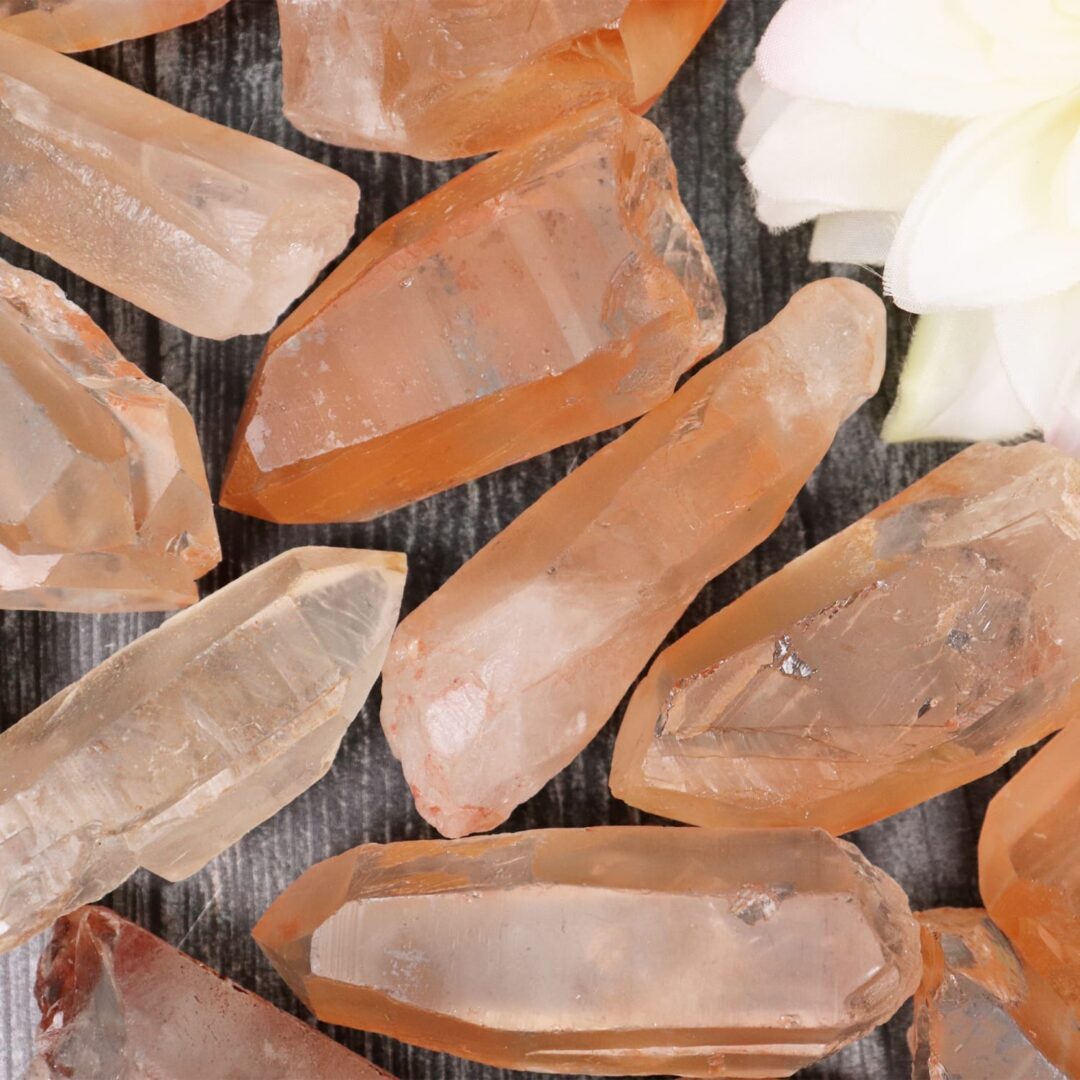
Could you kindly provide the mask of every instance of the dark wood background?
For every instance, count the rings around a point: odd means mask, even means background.
[[[142,871],[107,899],[118,911],[282,1007],[305,1015],[248,936],[250,929],[272,898],[310,864],[362,842],[401,840],[428,836],[379,729],[377,689],[348,734],[331,775],[188,881],[171,886]],[[721,277],[729,309],[727,344],[738,341],[777,313],[795,289],[827,269],[807,265],[808,230],[771,237],[757,224],[733,145],[741,116],[733,89],[779,0],[731,0],[652,114],[670,140],[685,199]],[[357,238],[464,167],[334,148],[302,137],[281,116],[278,28],[273,0],[236,0],[200,24],[88,54],[85,61],[185,109],[290,148],[353,176],[363,190]],[[412,608],[547,488],[608,439],[611,433],[575,444],[369,523],[326,527],[281,527],[219,511],[225,561],[203,584],[211,591],[288,547],[312,543],[404,550],[411,564],[405,609]],[[884,391],[845,426],[831,451],[772,538],[705,589],[679,626],[680,634],[796,555],[853,521],[949,456],[953,448],[937,445],[884,446],[876,435],[891,398],[910,316],[891,312],[890,366]],[[107,330],[128,357],[179,395],[195,415],[213,490],[218,490],[230,440],[263,341],[248,337],[220,343],[196,339],[114,298],[11,242],[1,240],[0,255],[55,280]],[[986,802],[1006,778],[1003,772],[868,828],[854,837],[871,859],[898,879],[916,907],[978,904],[975,849]],[[82,616],[0,612],[0,728],[9,725],[161,619],[145,615]],[[643,816],[610,797],[606,781],[617,717],[572,765],[511,817],[509,829],[641,822]],[[24,1073],[37,1014],[30,992],[40,940],[0,958],[0,1075],[13,1080]],[[908,1005],[890,1024],[800,1075],[833,1080],[901,1080],[911,1074],[904,1036],[911,1017]],[[513,1075],[357,1032],[327,1028],[332,1035],[400,1077],[492,1080]],[[717,972],[715,977],[740,979],[743,972]]]

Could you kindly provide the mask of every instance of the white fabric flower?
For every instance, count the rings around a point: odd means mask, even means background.
[[[777,230],[815,219],[811,259],[884,266],[885,288],[901,308],[921,314],[901,379],[899,397],[882,433],[892,441],[917,438],[1004,439],[1041,429],[1048,440],[1080,455],[1080,0],[787,0],[768,28],[739,90],[747,115],[738,141],[762,222]]]

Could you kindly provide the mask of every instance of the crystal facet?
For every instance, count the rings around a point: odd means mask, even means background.
[[[345,246],[352,234],[359,190],[351,179],[270,143],[194,116],[46,47],[0,31],[0,158],[4,168],[0,194],[0,232],[50,257],[85,278],[191,333],[216,338],[267,332],[281,312]]]
[[[57,921],[39,965],[36,992],[42,1015],[36,1055],[26,1080],[86,1080],[228,1078],[235,1080],[373,1080],[388,1075],[301,1021],[285,1013],[110,910],[87,906]]]
[[[967,449],[878,509],[785,567],[665,650],[635,692],[618,738],[611,774],[612,791],[635,806],[694,824],[758,826],[809,824],[842,834],[993,771],[1016,752],[1064,724],[1080,705],[1080,463],[1043,443],[1007,447],[984,444]]]
[[[991,1080],[1008,1077],[1017,1080],[1060,1080],[1080,1075],[1080,1024],[1053,990],[1033,970],[1024,968],[1006,939],[982,910],[938,909],[916,915],[921,927],[924,969],[915,1004],[915,1021],[908,1035],[914,1061],[913,1080]]]
[[[675,174],[663,137],[652,124],[612,104],[570,118],[530,142],[490,158],[423,199],[376,230],[273,335],[255,380],[237,436],[222,497],[225,506],[271,520],[294,522],[362,520],[639,415],[670,395],[678,376],[721,343],[724,309],[721,293],[699,235],[678,198]]]
[[[168,610],[196,602],[196,580],[219,563],[221,554],[209,491],[193,421],[183,405],[163,386],[151,380],[123,358],[103,332],[52,283],[0,261],[0,517],[0,608],[41,608],[78,611]]]
[[[299,129],[314,137],[339,144],[440,159],[474,155],[507,147],[572,112],[606,98],[643,113],[658,97],[722,6],[723,0],[457,0],[278,0],[283,52],[285,114]]]
[[[229,0],[0,0],[0,29],[62,52],[74,52],[101,47],[120,41],[154,34],[200,19],[223,6]]]
[[[360,847],[311,868],[276,900],[253,931],[255,938],[288,983],[321,1020],[371,1030],[501,1067],[603,1075],[674,1073],[687,1077],[783,1077],[884,1022],[914,990],[920,973],[918,930],[900,887],[849,845],[816,830],[700,830],[645,827],[537,831],[457,841],[422,841]]]
[[[493,828],[574,758],[606,721],[641,668],[702,585],[773,531],[804,481],[827,450],[838,426],[879,385],[884,355],[884,311],[879,298],[854,282],[835,280],[807,285],[768,326],[701,371],[669,399],[539,499],[402,623],[392,645],[384,682],[382,722],[393,751],[401,760],[421,814],[448,837]]]
[[[75,907],[106,894],[140,866],[175,882],[191,874],[313,784],[328,770],[340,741],[378,675],[398,613],[404,581],[404,557],[396,553],[302,547],[271,560],[131,644],[0,735],[0,951],[16,945]]]
[[[1080,1025],[1080,859],[1077,839],[1080,834],[1080,721],[1074,719],[1058,734],[999,791],[988,807],[979,842],[979,873],[982,898],[993,920],[1006,934],[1026,966],[1035,969],[1069,1005]]]

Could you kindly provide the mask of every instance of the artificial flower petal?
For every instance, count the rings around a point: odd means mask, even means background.
[[[843,212],[823,215],[816,220],[809,256],[811,262],[847,263],[860,266],[884,266],[896,229],[899,216],[886,212]]]
[[[1049,0],[1010,1],[1027,15],[1031,3],[1038,18],[1027,26],[1024,51],[1016,52],[1007,33],[1012,24],[1001,18],[1002,34],[987,33],[988,18],[977,22],[956,0],[787,0],[769,25],[756,53],[756,64],[766,82],[791,95],[848,104],[955,117],[974,117],[1020,108],[1066,93],[1076,86],[1080,52],[1074,54],[1073,62],[1046,62],[1052,48],[1065,46],[1067,59],[1072,36],[1058,33]],[[1073,19],[1069,8],[1060,8],[1066,19]]]
[[[793,100],[790,96],[764,83],[752,65],[743,73],[737,84],[736,95],[745,116],[736,138],[736,149],[745,160],[750,156],[764,135]]]
[[[902,220],[885,268],[886,287],[901,307],[918,312],[958,308],[986,308],[1060,291],[1080,280],[1080,233],[1070,225],[1073,202],[1080,194],[1063,191],[1080,125],[1080,93],[1008,115],[974,122],[963,128],[942,152]]]
[[[1034,69],[1040,69],[1043,78],[1050,78],[1066,87],[1076,86],[1080,48],[1080,4],[1075,0],[1024,0],[1023,4],[1015,0],[960,0],[960,4],[969,19],[995,42],[994,65],[1005,77],[1025,78]]]
[[[921,316],[916,326],[902,372],[896,400],[882,430],[882,438],[890,442],[933,439],[970,441],[1011,439],[1035,430],[1037,425],[1012,387],[996,341],[992,316],[985,312],[956,312]]]

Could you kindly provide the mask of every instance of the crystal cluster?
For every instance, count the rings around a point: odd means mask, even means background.
[[[1008,448],[984,444],[966,450],[858,522],[789,564],[664,651],[634,694],[618,738],[611,774],[613,792],[637,807],[695,824],[769,826],[811,823],[842,834],[993,771],[1017,751],[1062,726],[1080,707],[1080,463],[1052,447],[1032,442]]]
[[[426,841],[364,846],[314,866],[278,898],[255,927],[255,938],[288,983],[321,1020],[372,1030],[502,1067],[600,1075],[784,1077],[884,1022],[915,989],[920,969],[918,931],[900,887],[852,847],[817,830],[695,830],[643,827],[540,831],[456,841]]]
[[[92,1080],[96,1078],[257,1078],[261,1080],[376,1080],[387,1075],[332,1040],[107,909],[87,906],[57,921],[39,965],[36,990],[42,1016],[36,1054],[26,1080]]]
[[[656,100],[722,6],[723,0],[476,0],[278,0],[283,49],[285,115],[310,136],[344,145],[438,159],[475,155],[515,143],[578,109],[609,99],[642,113]]]
[[[19,944],[63,914],[110,891],[141,866],[173,881],[191,874],[313,784],[328,770],[340,741],[378,675],[399,610],[405,575],[403,555],[329,548],[299,548],[269,561],[125,648],[0,735],[0,951]]]
[[[209,491],[193,421],[179,400],[124,359],[103,332],[53,284],[0,260],[0,473],[0,608],[40,608],[81,611],[162,610],[186,606],[198,600],[195,581],[219,563],[221,554]]]
[[[675,173],[663,136],[652,124],[610,104],[570,118],[535,139],[481,163],[380,226],[274,333],[256,376],[235,443],[221,502],[230,508],[284,523],[366,519],[498,468],[640,415],[669,396],[678,377],[722,339],[724,307],[716,277],[695,228],[678,198]]]
[[[193,334],[214,338],[268,332],[283,309],[310,285],[317,273],[344,248],[352,233],[359,197],[356,184],[345,176],[267,142],[196,117],[43,46],[0,31],[0,159],[5,167],[0,191],[0,232],[48,256],[98,285]]]
[[[62,52],[74,52],[96,48],[120,41],[154,34],[200,19],[223,6],[229,0],[0,0],[0,29]]]
[[[702,585],[769,535],[829,445],[839,424],[878,387],[884,358],[884,310],[878,297],[854,282],[830,279],[802,288],[773,322],[700,372],[669,399],[540,498],[403,622],[395,636],[384,677],[382,722],[392,749],[401,760],[420,813],[446,836],[491,829],[572,760],[609,717],[628,687]]]

